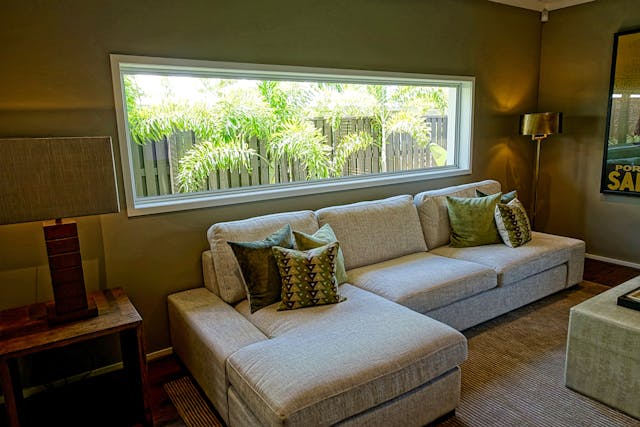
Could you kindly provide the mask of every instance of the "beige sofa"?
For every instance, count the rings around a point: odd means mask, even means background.
[[[446,206],[446,195],[474,197],[476,188],[486,193],[500,192],[500,183],[491,180],[433,191],[310,211],[290,212],[212,225],[207,234],[212,249],[202,254],[205,287],[169,295],[168,303],[173,348],[228,425],[423,425],[456,409],[460,393],[460,365],[467,357],[466,340],[460,331],[581,281],[585,244],[578,240],[534,232],[532,241],[516,249],[501,244],[458,249],[448,247],[449,223]],[[348,299],[339,304],[278,312],[276,303],[251,314],[239,268],[227,241],[259,240],[286,224],[299,231],[312,233],[327,222],[332,226],[343,250],[349,282],[340,286],[340,293]]]

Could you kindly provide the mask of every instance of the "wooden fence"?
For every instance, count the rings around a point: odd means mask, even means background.
[[[179,161],[190,148],[198,142],[193,132],[176,132],[164,140],[133,146],[133,160],[134,178],[138,197],[166,195],[179,193],[179,186],[177,176]],[[251,172],[244,167],[233,170],[219,170],[211,174],[206,185],[202,190],[224,189],[259,185],[273,183],[283,183],[306,180],[306,170],[295,160],[292,168],[284,158],[271,170],[254,155],[251,160]],[[389,136],[385,145],[386,155],[387,171],[391,172],[425,168],[434,166],[429,149],[416,144],[409,135],[394,133]],[[314,120],[315,126],[322,131],[328,145],[334,147],[343,136],[356,131],[363,131],[374,135],[370,118],[343,118],[338,129],[333,129],[329,122],[323,119]],[[380,146],[371,146],[349,157],[342,171],[342,176],[350,176],[380,172],[381,162]],[[431,133],[431,140],[447,150],[447,116],[427,116],[426,121]],[[250,147],[263,157],[267,158],[266,148],[255,137],[248,141]]]

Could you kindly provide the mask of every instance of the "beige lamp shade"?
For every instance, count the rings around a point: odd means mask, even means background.
[[[30,138],[0,139],[0,224],[5,224],[119,212],[119,203],[115,175],[111,137],[71,137],[69,138]]]
[[[543,139],[552,134],[562,133],[562,113],[558,112],[547,112],[543,113],[528,113],[521,116],[520,129],[520,135],[531,135],[533,139]]]

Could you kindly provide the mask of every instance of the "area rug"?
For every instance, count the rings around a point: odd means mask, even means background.
[[[583,282],[574,287],[465,331],[469,347],[469,358],[462,366],[462,392],[461,401],[455,416],[435,425],[444,427],[545,426],[591,426],[595,427],[640,426],[640,421],[564,387],[564,368],[567,331],[570,307],[610,288],[599,284]]]
[[[564,369],[566,338],[570,307],[610,288],[590,282],[583,283],[463,332],[469,342],[469,358],[462,366],[462,392],[461,401],[455,415],[432,425],[439,427],[500,427],[551,426],[640,427],[640,421],[570,390],[564,386]],[[189,378],[185,377],[164,386],[187,427],[222,426]]]
[[[200,393],[188,377],[183,377],[165,384],[164,388],[179,414],[187,427],[222,427],[223,425],[218,419],[205,400],[201,397]]]

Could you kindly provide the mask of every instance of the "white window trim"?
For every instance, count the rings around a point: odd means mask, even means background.
[[[110,54],[119,144],[123,174],[128,217],[242,203],[320,193],[355,189],[472,174],[472,144],[475,76],[448,76],[407,73],[252,64],[137,56]],[[248,187],[208,192],[137,198],[135,194],[126,108],[123,87],[122,73],[133,70],[163,75],[183,75],[206,77],[240,77],[296,80],[335,81],[376,84],[424,84],[429,79],[429,83],[458,88],[455,106],[456,122],[455,132],[457,165],[435,169],[411,171],[290,183],[264,187]]]

